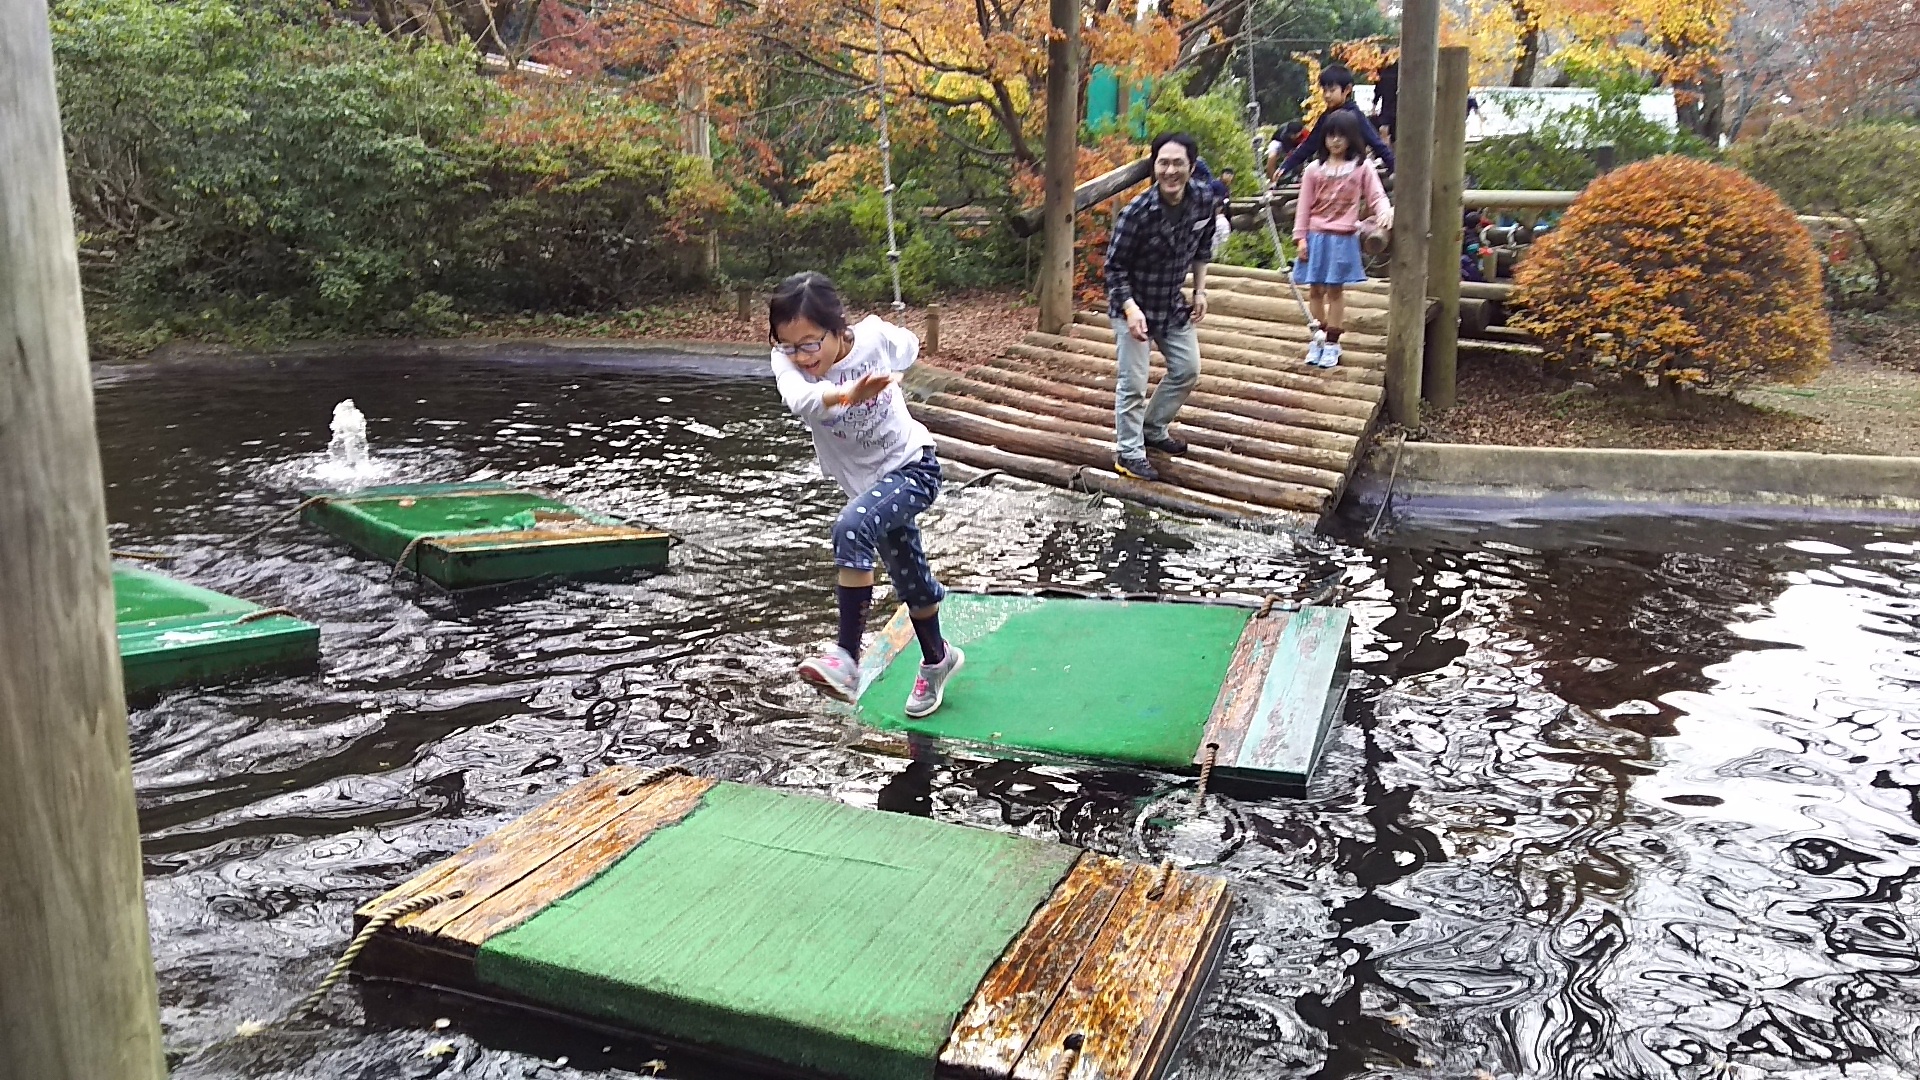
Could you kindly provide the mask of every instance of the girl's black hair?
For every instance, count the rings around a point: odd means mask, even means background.
[[[1361,126],[1362,119],[1359,113],[1352,109],[1334,109],[1323,115],[1316,126],[1315,138],[1318,145],[1317,160],[1324,162],[1329,160],[1331,153],[1327,147],[1327,140],[1331,135],[1338,134],[1345,136],[1348,149],[1347,159],[1357,161],[1365,155],[1367,147]]]
[[[831,334],[844,335],[848,328],[843,301],[834,284],[825,274],[806,270],[786,278],[777,287],[768,301],[769,341],[775,341],[780,327],[803,317]]]

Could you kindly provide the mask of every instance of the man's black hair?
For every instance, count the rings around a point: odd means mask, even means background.
[[[776,288],[768,302],[769,339],[777,342],[779,328],[803,317],[830,334],[842,335],[848,328],[843,301],[834,284],[826,275],[813,271],[804,271],[786,278]]]
[[[1363,132],[1361,115],[1353,109],[1334,109],[1325,113],[1317,123],[1315,135],[1318,145],[1316,159],[1322,162],[1330,160],[1330,152],[1327,147],[1327,139],[1334,134],[1343,135],[1347,141],[1347,160],[1359,161],[1368,150]]]
[[[1150,160],[1157,160],[1163,147],[1170,143],[1177,144],[1185,150],[1190,167],[1199,161],[1197,142],[1189,134],[1177,132],[1159,134],[1151,141]]]
[[[1351,71],[1344,65],[1336,63],[1329,66],[1322,70],[1318,78],[1318,85],[1324,88],[1338,87],[1351,91],[1354,84],[1354,79]]]
[[[1295,118],[1284,123],[1276,134],[1289,147],[1297,144],[1307,129],[1304,122]]]

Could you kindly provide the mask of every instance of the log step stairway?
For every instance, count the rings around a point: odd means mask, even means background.
[[[1198,331],[1203,372],[1174,429],[1191,447],[1179,458],[1149,451],[1162,482],[1146,483],[1112,472],[1114,333],[1105,312],[1080,312],[1064,334],[1032,332],[1002,355],[961,371],[914,369],[912,412],[933,432],[943,458],[1065,487],[1104,492],[1157,507],[1245,524],[1314,526],[1334,508],[1379,415],[1384,395],[1386,296],[1349,291],[1342,364],[1329,370],[1303,363],[1310,331],[1282,276],[1270,271],[1221,265],[1209,269],[1209,313]],[[1154,382],[1164,375],[1164,359],[1155,350],[1150,367]]]

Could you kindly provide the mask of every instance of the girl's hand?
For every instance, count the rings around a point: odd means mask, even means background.
[[[840,389],[845,404],[849,406],[860,404],[875,399],[893,385],[894,379],[890,373],[881,372],[867,375]]]
[[[1302,238],[1297,243],[1297,256],[1300,261],[1307,261],[1309,258],[1308,239]]]

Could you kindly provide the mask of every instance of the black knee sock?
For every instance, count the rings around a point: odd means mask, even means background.
[[[923,663],[929,665],[940,664],[946,657],[946,646],[941,633],[937,608],[933,613],[924,618],[912,618],[914,628],[923,656]]]
[[[872,585],[853,587],[838,585],[836,589],[839,616],[838,625],[838,645],[857,661],[860,654],[866,616],[873,592]]]
[[[1343,332],[1342,328],[1334,327],[1325,328],[1326,341],[1330,344],[1338,344],[1341,336]]]

